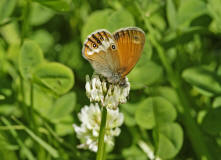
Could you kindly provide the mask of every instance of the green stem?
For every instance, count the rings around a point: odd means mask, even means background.
[[[30,0],[26,0],[25,3],[22,15],[22,20],[23,20],[22,24],[21,39],[21,45],[22,45],[27,34],[29,29],[29,21],[30,17],[29,19],[31,7],[31,2]]]
[[[102,107],[102,116],[100,128],[98,143],[98,150],[96,160],[104,160],[105,158],[104,159],[105,155],[105,144],[104,140],[105,132],[106,125],[107,113],[107,109],[104,107]]]
[[[36,124],[35,119],[34,115],[35,117],[34,112],[34,85],[31,81],[30,86],[30,113],[32,128],[35,132],[36,133],[37,133],[37,129],[36,126],[37,128]]]
[[[29,112],[26,104],[25,103],[25,99],[24,84],[24,80],[20,74],[20,86],[21,98],[21,102],[20,100],[19,104],[21,107],[23,111],[25,120],[28,122],[30,122],[30,118],[28,112]]]

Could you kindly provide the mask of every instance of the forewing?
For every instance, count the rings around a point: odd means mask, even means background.
[[[115,43],[112,36],[108,31],[104,30],[98,30],[89,35],[84,44],[84,46],[82,50],[83,57],[87,59],[91,64],[95,71],[96,72],[108,78],[111,77],[114,72],[116,72],[119,67],[119,58],[117,53],[117,49],[113,50],[111,48],[112,45],[115,45]]]
[[[126,76],[133,68],[139,59],[141,55],[145,42],[145,34],[141,29],[134,27],[132,28],[125,28],[121,29],[113,34],[114,39],[117,46],[119,56],[120,66],[119,72],[121,73],[122,78]]]

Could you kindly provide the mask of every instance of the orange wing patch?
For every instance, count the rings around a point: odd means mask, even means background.
[[[128,28],[121,30],[114,33],[114,37],[117,47],[119,55],[119,59],[121,68],[120,68],[119,72],[121,73],[122,78],[124,78],[133,68],[139,59],[141,55],[145,42],[145,33],[141,30],[137,28]]]

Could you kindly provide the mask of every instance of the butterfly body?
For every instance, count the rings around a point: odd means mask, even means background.
[[[96,31],[89,35],[84,44],[82,51],[83,57],[87,59],[90,62],[96,73],[100,74],[107,78],[108,82],[115,84],[125,85],[125,77],[133,68],[139,59],[141,55],[144,46],[145,40],[145,36],[144,32],[140,29],[136,27],[124,28],[117,31],[112,34],[106,30],[103,29]]]

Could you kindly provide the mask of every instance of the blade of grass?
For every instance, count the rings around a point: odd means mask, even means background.
[[[11,124],[6,118],[2,117],[1,118],[2,122],[7,126],[11,134],[14,138],[21,148],[21,151],[22,149],[25,156],[26,156],[28,160],[36,160],[33,155],[30,149],[27,147],[26,146],[20,138],[15,130],[12,126]],[[24,127],[23,128],[24,130]]]
[[[20,125],[24,127],[24,132],[25,130],[27,134],[34,140],[39,144],[47,151],[51,154],[52,157],[57,158],[59,157],[59,155],[58,151],[42,139],[39,137],[33,132],[28,128],[22,124],[19,120],[14,117],[13,118],[15,121],[16,122]]]

